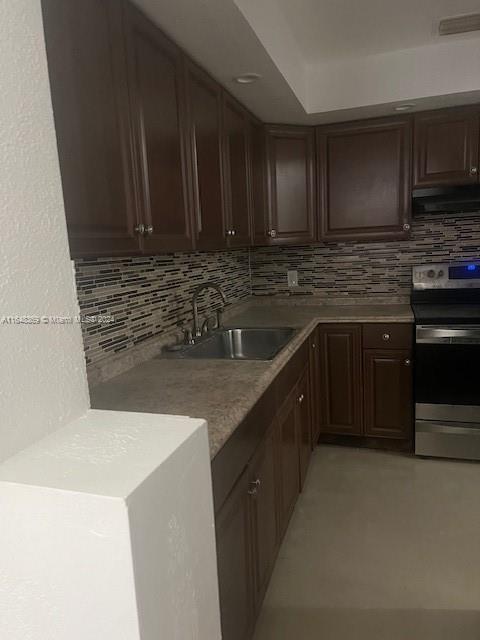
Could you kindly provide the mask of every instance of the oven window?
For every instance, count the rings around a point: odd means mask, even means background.
[[[415,394],[417,403],[471,405],[480,406],[480,345],[424,344],[417,344],[415,362]]]

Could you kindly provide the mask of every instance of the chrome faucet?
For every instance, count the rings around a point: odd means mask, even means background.
[[[193,318],[193,339],[202,336],[202,330],[199,324],[198,309],[198,296],[205,290],[211,288],[218,292],[222,299],[223,304],[226,305],[226,297],[221,287],[214,282],[207,282],[201,285],[200,285],[194,290],[192,298]],[[217,328],[220,326],[221,310],[217,314]]]

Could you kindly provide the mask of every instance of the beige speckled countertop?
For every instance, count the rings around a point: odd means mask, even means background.
[[[195,360],[154,358],[137,365],[129,370],[91,389],[91,408],[182,415],[207,419],[211,458],[215,456],[278,373],[301,345],[319,322],[337,323],[344,322],[413,322],[413,315],[409,304],[367,304],[323,304],[319,305],[296,302],[270,302],[263,300],[249,306],[228,319],[228,326],[289,326],[297,328],[297,332],[284,349],[272,361],[245,361]]]

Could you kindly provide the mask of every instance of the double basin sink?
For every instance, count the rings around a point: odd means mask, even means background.
[[[194,345],[181,345],[169,350],[171,357],[195,359],[218,359],[241,360],[271,360],[289,342],[296,330],[292,328],[223,328],[215,331]]]

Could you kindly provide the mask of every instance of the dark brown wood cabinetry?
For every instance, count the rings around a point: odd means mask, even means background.
[[[227,246],[224,210],[223,149],[222,130],[222,92],[220,86],[192,62],[186,61],[186,81],[188,112],[190,155],[194,199],[193,206],[196,235],[196,247],[200,249],[219,249]]]
[[[250,498],[250,481],[248,471],[246,469],[239,479],[216,519],[217,558],[222,629],[222,637],[226,640],[245,640],[249,635],[253,624],[254,588],[254,576],[252,570],[252,536]]]
[[[252,243],[255,245],[262,245],[266,244],[269,237],[267,233],[270,227],[267,206],[266,158],[266,132],[265,125],[252,119],[250,127],[250,136],[251,140],[250,149],[251,164],[252,210]]]
[[[412,410],[413,406],[412,389],[412,325],[397,323],[393,324],[373,323],[361,325],[320,325],[318,329],[319,339],[319,373],[317,378],[318,394],[320,399],[321,433],[334,435],[394,439],[408,444],[412,436]]]
[[[320,361],[318,356],[319,352],[319,338],[318,328],[314,330],[309,339],[309,372],[310,394],[310,402],[311,430],[312,448],[316,445],[320,436],[321,422],[319,388],[319,373]]]
[[[319,325],[319,374],[318,381],[322,420],[322,432],[337,434],[360,435],[362,431],[362,377],[361,344],[362,329],[361,325]]]
[[[278,477],[276,439],[276,420],[270,427],[264,441],[260,446],[250,466],[249,481],[249,491],[251,505],[253,538],[254,594],[254,605],[257,612],[261,606],[276,557],[279,541],[277,515],[278,489]]]
[[[250,140],[250,126],[248,114],[239,104],[224,93],[224,107],[223,111],[224,131],[225,181],[226,203],[226,231],[229,246],[249,246],[251,239],[251,219],[252,207],[250,185],[249,146]]]
[[[308,364],[297,386],[297,425],[299,444],[300,488],[302,489],[304,485],[312,451],[312,435],[311,402],[310,395],[311,389]]]
[[[42,0],[49,71],[71,256],[108,256],[272,244],[308,244],[321,241],[400,239],[409,238],[412,173],[415,188],[478,183],[480,106],[437,110],[408,117],[385,118],[316,127],[265,125],[259,122],[128,1],[104,0]]]
[[[316,241],[315,188],[315,155],[314,132],[312,128],[306,127],[268,126],[267,131],[267,151],[268,203],[268,224],[267,235],[271,244],[297,243],[310,243]]]
[[[300,474],[299,439],[297,409],[298,394],[295,387],[285,401],[279,414],[278,421],[279,472],[280,482],[279,527],[282,536],[287,526],[300,491]]]
[[[410,227],[411,189],[411,154],[412,128],[410,119],[391,118],[317,128],[317,158],[320,235],[323,240],[339,241],[351,239],[400,239],[408,236]]]
[[[109,256],[138,253],[140,249],[138,236],[134,230],[138,222],[133,180],[133,170],[130,143],[130,128],[126,60],[123,35],[122,6],[116,0],[73,2],[62,0],[42,0],[42,6],[53,107],[71,255],[104,255]]]
[[[410,350],[366,349],[363,356],[364,375],[365,415],[364,431],[366,436],[396,438],[409,438],[411,434],[412,416],[412,358]]]
[[[217,552],[223,640],[246,640],[251,637],[253,621],[258,613],[268,584],[280,544],[305,477],[311,452],[311,438],[308,349],[305,343],[278,376],[212,463],[213,490],[216,513]],[[233,490],[227,485],[233,481]],[[258,434],[262,434],[255,444]]]
[[[415,116],[414,161],[414,187],[432,187],[446,185],[455,185],[477,183],[478,179],[479,155],[479,133],[480,111],[478,107],[447,109],[424,113],[420,113]]]
[[[144,251],[148,252],[189,249],[193,249],[193,239],[190,215],[191,206],[186,153],[186,105],[184,87],[183,58],[179,49],[170,41],[139,11],[128,3],[126,11],[126,33],[135,155],[137,171],[137,180],[141,217],[146,229],[140,236]]]

